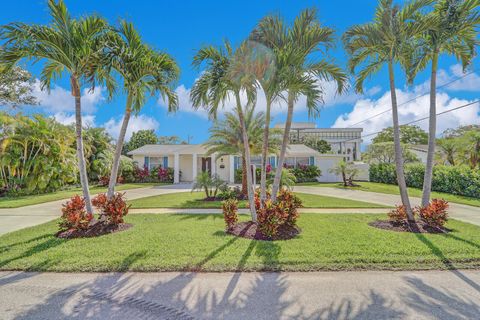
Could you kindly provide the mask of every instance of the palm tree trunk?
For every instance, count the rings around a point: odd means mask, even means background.
[[[392,62],[390,62],[388,66],[389,70],[389,78],[391,95],[392,109],[393,126],[394,140],[395,156],[396,168],[397,180],[399,188],[402,203],[406,210],[408,222],[415,222],[415,221],[410,203],[404,174],[404,164],[402,150],[400,142],[400,135],[398,113],[397,99],[396,95],[394,77],[394,71]]]
[[[130,95],[127,99],[127,105],[122,125],[117,142],[111,171],[108,189],[107,194],[107,199],[111,199],[113,197],[116,183],[117,181],[118,171],[120,162],[121,154],[128,125],[131,113],[131,100]]]
[[[93,213],[93,209],[90,196],[88,178],[86,168],[86,163],[84,153],[82,133],[82,127],[81,104],[81,100],[80,91],[77,85],[75,90],[74,88],[75,98],[75,117],[76,121],[75,125],[76,131],[76,147],[79,170],[80,180],[81,184],[86,207],[87,213]]]
[[[278,161],[272,188],[272,201],[276,201],[277,194],[280,188],[280,184],[283,166],[285,161],[285,157],[286,151],[288,145],[291,126],[293,116],[293,112],[294,104],[293,96],[289,92],[288,99],[288,104],[287,115],[282,143],[281,149]]]
[[[250,174],[251,166],[251,162],[250,149],[246,127],[244,116],[241,104],[239,92],[235,93],[237,107],[237,111],[242,132],[242,137],[244,148],[245,159],[247,170],[246,169],[247,174],[246,176],[247,182],[248,198],[249,204],[249,208],[251,213],[252,221],[256,223],[257,221],[257,217],[254,198],[254,192],[255,192],[252,180],[252,175]]]
[[[242,159],[242,191],[241,191],[244,196],[248,196],[247,181],[247,168],[245,156],[243,154]]]
[[[266,199],[266,169],[268,152],[269,144],[269,137],[270,115],[271,100],[267,97],[266,110],[265,125],[264,129],[263,142],[261,162],[261,176],[260,191],[261,207],[263,207],[264,202]]]
[[[436,128],[436,83],[438,60],[438,50],[435,50],[434,54],[432,58],[431,80],[430,87],[430,104],[429,125],[428,148],[427,158],[426,162],[423,186],[422,203],[423,208],[428,205],[430,201],[431,192],[431,188],[433,173],[433,165],[435,152]]]

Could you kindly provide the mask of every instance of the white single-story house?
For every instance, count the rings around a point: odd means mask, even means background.
[[[241,158],[237,155],[233,155],[218,157],[214,154],[207,156],[207,148],[200,144],[191,144],[163,145],[157,144],[155,145],[146,145],[127,153],[134,158],[133,159],[139,167],[145,167],[152,169],[159,166],[166,167],[170,167],[174,169],[174,183],[186,182],[190,182],[194,181],[198,173],[208,171],[219,176],[223,180],[234,183],[235,170],[242,167]],[[322,154],[302,144],[292,144],[288,146],[286,156],[286,164],[291,166],[306,165],[315,165],[319,167],[321,171],[321,175],[317,180],[321,182],[337,182],[342,181],[341,177],[331,173],[328,171],[345,157],[341,154]],[[268,161],[274,169],[277,165],[277,155],[270,155]],[[260,166],[260,157],[252,157],[252,164]]]

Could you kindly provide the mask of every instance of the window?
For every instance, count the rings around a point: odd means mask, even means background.
[[[299,166],[308,166],[310,162],[310,158],[308,157],[297,157],[296,160],[296,164],[297,168]]]
[[[163,157],[150,157],[149,168],[151,170],[158,167],[163,165]]]

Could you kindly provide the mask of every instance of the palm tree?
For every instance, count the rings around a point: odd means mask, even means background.
[[[440,148],[442,154],[445,158],[445,159],[450,165],[455,166],[456,164],[456,155],[458,152],[460,147],[459,143],[456,139],[452,138],[444,138],[439,140],[437,144]]]
[[[241,57],[245,56],[246,45],[242,44],[235,52],[227,41],[223,47],[218,48],[211,46],[204,47],[198,51],[194,58],[193,62],[194,66],[199,67],[203,64],[207,64],[205,69],[192,87],[191,96],[192,103],[195,108],[203,107],[207,110],[211,118],[215,119],[219,108],[221,107],[233,96],[236,111],[242,131],[242,139],[244,146],[244,151],[247,168],[251,168],[250,157],[249,139],[247,131],[244,110],[251,106],[255,99],[256,88],[254,82],[242,68],[246,64],[242,64]],[[249,203],[253,223],[257,220],[254,199],[254,193],[252,181],[252,177],[249,173],[247,176],[247,184]],[[247,96],[247,100],[245,108],[242,103],[241,95],[244,91]]]
[[[247,196],[247,167],[241,126],[237,115],[228,111],[225,115],[225,119],[216,121],[210,129],[210,139],[204,144],[208,149],[208,154],[216,153],[218,157],[235,154],[241,155],[242,161],[242,193]],[[255,114],[253,108],[248,108],[245,113],[245,124],[249,141],[250,153],[254,155],[261,154],[263,146],[263,130],[265,122],[265,114],[262,112]],[[278,149],[278,140],[274,137],[270,137],[269,148],[269,153],[275,153]]]
[[[409,72],[411,79],[431,62],[430,95],[429,128],[428,149],[424,179],[422,201],[422,206],[427,206],[430,200],[435,151],[436,133],[436,84],[439,55],[445,54],[449,54],[454,56],[461,61],[464,70],[471,62],[475,54],[475,48],[477,35],[476,28],[480,21],[480,17],[478,13],[478,8],[480,5],[480,1],[476,0],[440,0],[435,3],[433,10],[424,16],[419,16],[419,22],[427,26],[426,30],[422,33],[420,38],[421,48],[418,59],[413,67],[412,72]]]
[[[397,177],[402,203],[406,210],[409,223],[415,221],[408,195],[404,173],[402,149],[401,150],[397,100],[395,88],[395,80],[394,67],[397,62],[405,69],[409,69],[412,47],[412,39],[423,30],[422,24],[411,22],[420,9],[431,3],[429,0],[418,0],[410,2],[402,7],[393,4],[393,0],[380,0],[375,15],[373,22],[351,27],[344,35],[344,40],[347,51],[351,56],[349,62],[350,71],[354,73],[359,65],[365,64],[364,68],[356,74],[355,88],[357,92],[363,92],[363,84],[366,78],[378,72],[386,64],[388,68],[389,80],[392,109],[396,169]]]
[[[285,161],[285,157],[293,115],[294,104],[302,94],[307,97],[307,106],[310,116],[318,116],[319,108],[324,93],[320,84],[320,80],[328,81],[332,80],[336,82],[338,94],[342,93],[346,87],[347,76],[339,67],[325,59],[321,59],[314,62],[310,61],[312,53],[318,52],[321,47],[329,48],[333,46],[333,29],[321,26],[317,19],[316,10],[312,9],[306,9],[295,20],[291,28],[287,28],[281,18],[274,16],[269,16],[262,19],[251,35],[251,39],[260,42],[273,50],[276,56],[277,70],[277,76],[274,80],[278,84],[273,88],[287,90],[287,116],[278,164],[278,168],[282,168]],[[272,190],[272,199],[275,201],[280,185],[282,170],[276,170]]]
[[[142,39],[132,24],[125,21],[121,21],[119,29],[115,33],[111,33],[107,41],[106,45],[108,49],[107,58],[114,70],[120,75],[123,80],[123,87],[127,97],[125,112],[121,128],[117,142],[111,171],[107,195],[108,199],[113,196],[119,168],[121,154],[130,117],[132,113],[137,114],[145,104],[148,98],[158,93],[164,98],[168,99],[168,112],[176,111],[178,104],[178,99],[176,94],[170,84],[178,78],[179,69],[175,62],[168,54],[155,51],[143,43]]]
[[[93,15],[78,19],[72,19],[63,1],[48,0],[48,6],[53,22],[48,25],[29,25],[18,22],[11,23],[3,27],[1,31],[1,38],[6,41],[0,54],[0,64],[7,65],[8,70],[22,58],[38,60],[46,60],[41,73],[42,89],[49,89],[52,81],[60,77],[65,73],[69,75],[71,87],[71,93],[75,98],[76,140],[76,145],[80,179],[86,204],[86,208],[89,213],[93,212],[90,197],[83,145],[82,132],[81,97],[83,85],[94,91],[96,81],[105,80],[108,91],[112,94],[114,87],[114,82],[105,71],[101,62],[102,50],[105,36],[108,31],[107,23],[99,17]]]

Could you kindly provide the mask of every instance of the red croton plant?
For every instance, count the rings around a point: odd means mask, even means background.
[[[227,199],[222,202],[222,210],[224,215],[224,219],[227,227],[227,229],[231,229],[238,221],[238,200],[234,199]]]
[[[282,226],[295,226],[299,215],[298,208],[303,207],[300,199],[290,191],[284,189],[280,191],[275,203],[268,199],[265,202],[263,208],[261,208],[259,194],[255,194],[255,203],[257,214],[257,220],[258,228],[263,235],[271,238],[275,237]],[[270,198],[270,194],[267,194],[267,198]]]
[[[62,205],[62,213],[60,225],[60,228],[64,229],[87,230],[93,218],[93,213],[87,213],[85,207],[85,200],[77,194],[68,201]]]
[[[434,227],[443,227],[448,219],[448,213],[447,211],[449,206],[448,202],[442,199],[433,199],[427,206],[423,207],[415,207],[413,211],[414,215],[418,215],[427,225]],[[407,217],[405,207],[402,205],[398,205],[392,210],[388,214],[388,216],[391,221],[397,223],[407,223]]]
[[[103,193],[98,195],[92,200],[92,204],[100,210],[101,214],[101,218],[105,216],[107,223],[114,224],[119,224],[124,222],[123,217],[128,214],[130,206],[126,202],[124,198],[125,193],[116,193],[109,201],[106,195],[107,194]]]

